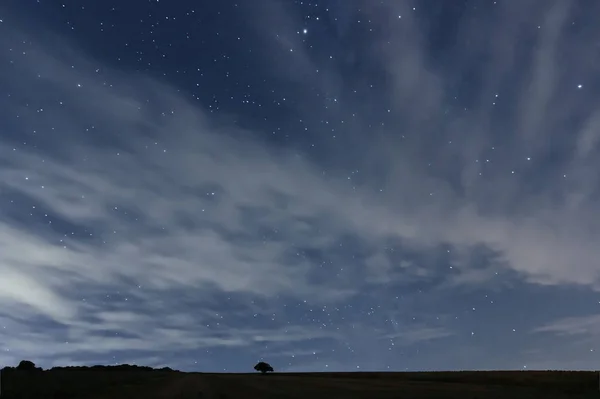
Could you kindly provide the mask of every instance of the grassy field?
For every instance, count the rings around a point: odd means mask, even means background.
[[[51,398],[56,399],[119,399],[152,398],[195,399],[275,398],[342,399],[360,398],[371,399],[385,398],[420,399],[430,398],[459,399],[510,399],[533,398],[545,399],[572,398],[599,398],[598,372],[548,371],[387,372],[309,373],[238,374],[188,373],[172,371],[96,368],[68,368],[37,371],[2,370],[1,399]]]

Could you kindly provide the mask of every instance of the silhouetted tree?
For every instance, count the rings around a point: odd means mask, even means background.
[[[41,368],[36,367],[34,363],[32,361],[26,360],[22,360],[19,364],[16,369],[19,370],[33,371],[37,370],[41,370]]]
[[[264,374],[265,373],[269,371],[272,372],[274,371],[271,365],[265,362],[259,362],[254,366],[254,370],[259,371]]]

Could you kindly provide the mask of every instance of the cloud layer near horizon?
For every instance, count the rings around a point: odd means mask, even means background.
[[[570,2],[528,2],[522,7],[503,3],[488,24],[474,16],[458,27],[451,63],[438,64],[428,48],[429,37],[410,7],[365,3],[360,14],[378,28],[364,49],[324,66],[286,26],[260,33],[269,51],[295,50],[290,58],[278,57],[279,78],[321,88],[332,102],[326,111],[299,88],[295,100],[313,126],[311,139],[318,152],[309,152],[300,141],[282,145],[264,138],[264,132],[232,122],[239,116],[216,114],[200,107],[168,80],[116,68],[63,38],[23,31],[24,27],[4,26],[1,38],[2,91],[8,94],[0,104],[0,280],[4,350],[0,362],[35,356],[49,363],[91,361],[116,352],[121,359],[164,359],[160,353],[179,353],[194,349],[268,346],[262,352],[277,353],[278,342],[311,352],[302,345],[320,340],[348,343],[348,320],[334,322],[341,328],[324,328],[287,315],[289,304],[309,302],[314,307],[343,307],[362,294],[376,299],[386,325],[374,339],[396,337],[411,344],[463,334],[439,319],[449,316],[432,305],[421,324],[398,326],[389,320],[407,309],[396,309],[388,292],[399,287],[417,296],[415,285],[426,284],[431,302],[446,301],[463,292],[525,283],[553,287],[576,286],[589,292],[600,290],[599,244],[600,132],[596,74],[590,33],[573,30],[572,21],[581,17]],[[366,57],[385,77],[386,85],[365,104],[349,90],[345,75],[348,64]],[[294,19],[290,12],[265,0],[266,14]],[[380,123],[359,110],[361,106],[377,108],[388,119]],[[350,36],[341,16],[336,22],[340,37]],[[270,323],[257,321],[254,314],[277,314]],[[539,328],[538,332],[565,332],[561,325]],[[473,79],[470,95],[464,94],[465,79]],[[357,322],[366,334],[370,324],[363,319]],[[296,75],[291,64],[311,73]]]

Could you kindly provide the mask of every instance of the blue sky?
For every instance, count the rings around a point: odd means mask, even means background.
[[[260,359],[283,371],[513,369],[596,369],[599,360],[600,308],[600,134],[597,3],[581,1],[321,1],[247,0],[214,2],[170,1],[18,1],[2,2],[0,14],[0,363],[13,365],[25,358],[42,365],[133,363],[202,371],[248,371]]]

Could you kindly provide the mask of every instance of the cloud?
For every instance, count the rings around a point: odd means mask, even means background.
[[[563,336],[584,335],[591,335],[596,336],[600,335],[600,316],[596,315],[588,315],[586,316],[575,316],[562,318],[543,325],[534,329],[532,332],[537,333],[552,333]]]
[[[522,354],[528,369],[578,369],[597,370],[597,344],[600,333],[600,318],[594,314],[584,315],[560,317],[538,324],[528,332],[537,343]]]
[[[387,335],[386,338],[395,339],[401,345],[409,346],[419,342],[448,337],[453,335],[454,333],[446,329],[429,327],[416,328],[412,328],[404,331],[399,331]]]
[[[283,147],[227,118],[199,108],[177,87],[142,74],[114,69],[63,40],[12,30],[2,37],[3,46],[14,49],[0,55],[4,67],[2,85],[10,96],[1,101],[2,137],[0,149],[0,296],[11,350],[59,359],[86,352],[183,350],[207,346],[239,347],[269,340],[279,342],[341,337],[304,326],[257,328],[252,320],[237,330],[199,330],[225,304],[211,298],[232,296],[242,314],[252,307],[247,298],[265,300],[264,314],[280,308],[284,300],[336,304],[379,284],[383,288],[416,281],[432,281],[446,288],[489,284],[510,272],[529,283],[547,285],[574,284],[597,290],[600,286],[598,185],[600,169],[594,65],[584,60],[593,52],[588,46],[571,47],[568,40],[570,15],[578,11],[560,1],[541,8],[539,1],[525,3],[541,22],[538,30],[513,3],[498,5],[498,18],[488,26],[480,21],[458,29],[454,56],[436,61],[414,13],[399,3],[380,5],[364,2],[362,7],[377,30],[361,51],[372,72],[363,76],[356,57],[319,65],[282,21],[272,47],[294,47],[293,58],[278,57],[283,65],[321,71],[290,76],[281,66],[277,79],[303,85],[296,102],[307,115],[308,136],[322,153],[309,153],[297,141]],[[55,327],[55,335],[16,338],[29,329],[26,319],[35,317]],[[452,334],[426,325],[422,331],[399,334],[409,342]],[[538,49],[531,55],[505,37],[516,39],[521,32]],[[458,90],[464,79],[473,79],[474,95]],[[331,101],[326,108],[317,104],[310,88]],[[339,20],[340,41],[353,35]],[[336,132],[327,125],[329,121],[345,121]],[[353,64],[361,80],[344,72]],[[287,15],[288,11],[277,7],[271,18]],[[371,118],[355,110],[372,109]],[[478,31],[491,41],[474,38]],[[209,311],[191,316],[198,307]],[[577,79],[569,71],[577,64]],[[477,67],[482,76],[468,74]],[[70,344],[53,345],[59,339]]]
[[[12,325],[12,338],[3,342],[12,351],[46,357],[78,353],[173,350],[206,346],[237,346],[272,340],[294,341],[323,335],[308,328],[298,331],[289,325],[278,339],[272,329],[255,331],[247,324],[241,332],[223,331],[226,337],[197,332],[203,316],[186,318],[191,309],[182,306],[180,314],[175,300],[169,316],[180,316],[184,322],[169,325],[170,317],[156,304],[168,297],[180,300],[192,295],[197,304],[215,292],[255,295],[274,301],[276,296],[331,300],[351,294],[355,288],[348,286],[336,287],[330,282],[308,283],[308,275],[313,265],[295,254],[294,247],[310,248],[331,245],[347,226],[334,211],[339,194],[313,166],[291,152],[279,151],[251,140],[248,133],[230,126],[213,126],[189,103],[168,87],[143,77],[123,76],[104,67],[97,73],[90,60],[77,56],[81,76],[74,80],[67,60],[60,60],[40,47],[31,46],[12,88],[17,96],[33,96],[45,88],[56,94],[56,100],[39,109],[20,109],[22,124],[11,128],[24,133],[40,120],[28,113],[43,113],[45,139],[60,138],[61,143],[49,143],[53,150],[47,153],[5,142],[0,145],[2,191],[23,201],[32,204],[30,220],[15,220],[9,210],[0,217],[0,261],[3,310],[11,316],[37,315],[66,327],[63,346],[50,345],[60,337],[35,336],[35,343],[16,337],[28,327],[23,320]],[[106,311],[112,306],[135,306],[114,303],[115,292],[121,292],[140,307],[131,311]],[[322,226],[314,223],[317,218],[331,221],[331,230],[321,231]],[[120,336],[100,337],[96,333],[113,331]],[[81,121],[74,115],[90,117],[90,121]],[[14,117],[14,107],[5,113]],[[149,94],[155,102],[147,104]],[[156,319],[168,322],[163,327]],[[82,318],[96,319],[82,323]]]
[[[482,245],[497,253],[496,266],[516,271],[527,281],[537,284],[574,284],[597,286],[599,272],[596,243],[598,232],[589,221],[597,219],[599,210],[595,203],[598,193],[598,158],[590,155],[599,153],[595,138],[597,118],[592,105],[597,103],[594,91],[583,90],[596,82],[593,67],[586,61],[592,45],[570,31],[569,20],[581,17],[580,10],[564,2],[539,3],[531,1],[522,5],[496,4],[491,14],[497,17],[486,21],[487,14],[465,11],[470,18],[465,25],[458,28],[455,40],[450,42],[457,56],[437,61],[427,43],[429,32],[419,24],[415,12],[404,4],[375,5],[365,2],[355,18],[367,16],[376,33],[370,33],[369,47],[364,56],[374,65],[372,74],[362,79],[380,83],[373,91],[380,98],[373,98],[358,84],[344,80],[345,89],[325,89],[343,105],[326,109],[331,118],[352,121],[340,134],[349,143],[360,142],[359,146],[328,152],[340,169],[359,171],[357,175],[347,172],[356,188],[355,193],[365,205],[351,215],[366,237],[398,237],[424,247],[447,243],[468,257],[471,250]],[[497,273],[461,268],[464,259],[457,259],[457,282],[489,280]],[[351,111],[381,106],[372,117],[381,119],[378,127]],[[320,72],[342,75],[340,61],[322,67]],[[472,77],[472,93],[460,92],[458,87]],[[541,22],[533,27],[525,15],[534,15]],[[353,33],[340,29],[341,41]],[[386,263],[379,252],[376,268]],[[481,79],[466,74],[472,70],[482,74]],[[318,87],[321,81],[316,77],[311,83]],[[573,59],[581,60],[575,69]],[[355,17],[347,15],[338,22]],[[357,94],[343,96],[344,91]]]

